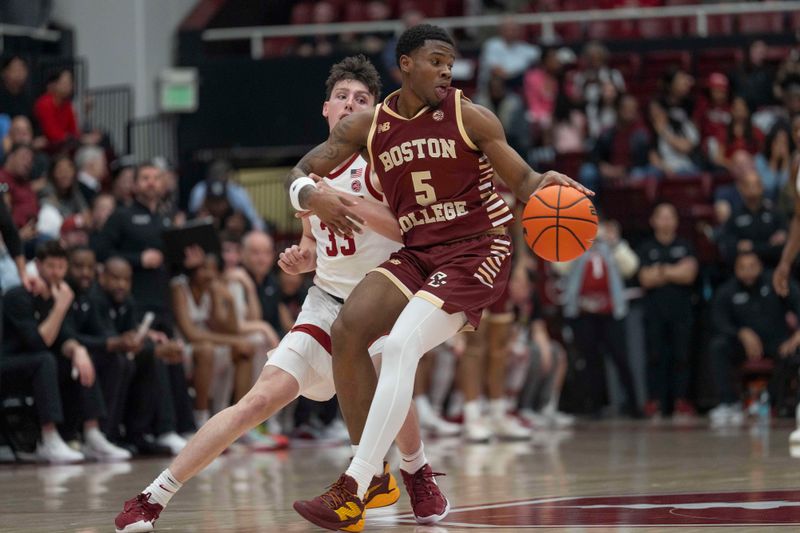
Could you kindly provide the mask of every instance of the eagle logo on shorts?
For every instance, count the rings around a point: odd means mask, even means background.
[[[434,112],[432,116],[433,120],[437,121],[442,121],[444,118],[444,113],[442,110],[438,110]]]

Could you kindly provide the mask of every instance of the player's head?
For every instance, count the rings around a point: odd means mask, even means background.
[[[679,222],[677,210],[673,204],[666,202],[656,205],[650,219],[651,226],[656,234],[673,235],[676,233]]]
[[[40,276],[48,285],[59,284],[64,280],[67,270],[67,254],[65,250],[59,242],[55,240],[51,240],[43,243],[38,246],[36,253],[36,265]]]
[[[425,104],[433,107],[438,106],[445,97],[452,80],[452,74],[451,70],[455,59],[455,48],[453,40],[447,32],[442,28],[428,24],[420,24],[405,31],[399,38],[396,49],[396,60],[402,74],[404,89],[409,89],[419,97]]]
[[[753,251],[738,253],[734,264],[736,278],[743,284],[748,287],[752,286],[757,280],[762,273],[763,267],[760,259]]]
[[[323,105],[322,114],[327,120],[330,130],[343,118],[353,113],[374,107],[377,100],[380,96],[381,86],[380,76],[372,63],[363,55],[348,57],[333,65],[326,83],[326,100]]]
[[[130,294],[132,283],[132,268],[126,259],[118,256],[114,256],[106,260],[103,271],[99,278],[100,284],[104,291],[109,294],[111,298],[115,303],[120,304],[124,302]]]
[[[70,249],[68,255],[68,276],[70,281],[77,290],[83,292],[88,291],[91,287],[95,279],[96,265],[96,259],[93,250],[87,246],[77,246]]]

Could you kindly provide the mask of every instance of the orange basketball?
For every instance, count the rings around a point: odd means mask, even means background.
[[[526,242],[536,255],[548,261],[568,261],[576,258],[591,247],[597,231],[598,219],[594,205],[586,195],[574,188],[556,185],[543,188],[532,196],[525,207],[522,222]]]

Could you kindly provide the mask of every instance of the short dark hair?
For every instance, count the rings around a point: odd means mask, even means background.
[[[410,28],[403,32],[399,38],[396,48],[396,63],[399,66],[402,55],[409,55],[414,51],[424,45],[426,41],[431,40],[445,42],[455,47],[454,41],[444,28],[428,24],[420,24]]]
[[[138,181],[141,171],[146,168],[155,168],[160,170],[161,166],[160,168],[154,161],[147,160],[135,166],[134,181]]]
[[[95,253],[93,249],[87,245],[80,244],[72,247],[67,250],[67,255],[69,260],[72,261],[75,254],[83,252],[90,252],[94,255]],[[95,257],[96,259],[96,254]]]
[[[36,250],[36,260],[43,261],[49,258],[60,258],[67,259],[67,252],[58,240],[50,240],[40,244]]]
[[[69,68],[63,67],[54,70],[50,72],[47,76],[46,80],[46,84],[49,85],[59,80],[64,73],[68,73],[72,76],[72,72]]]
[[[108,258],[104,263],[105,268],[108,269],[111,264],[117,263],[125,265],[128,268],[132,270],[131,264],[128,260],[123,257],[118,255],[115,255]]]
[[[22,62],[28,68],[28,62],[23,56],[16,54],[5,57],[0,64],[0,70],[6,70],[13,62],[17,60]]]
[[[381,79],[374,65],[362,54],[354,56],[350,56],[335,64],[331,67],[329,76],[326,81],[326,100],[330,99],[334,86],[339,82],[343,80],[353,80],[363,83],[376,100],[380,97],[382,86]]]

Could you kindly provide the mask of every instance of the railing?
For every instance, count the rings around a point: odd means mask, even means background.
[[[150,160],[156,157],[165,157],[173,166],[178,160],[178,152],[175,116],[153,116],[131,120],[128,125],[128,144],[127,153],[134,155],[140,161]]]
[[[84,112],[83,125],[92,129],[96,128],[107,132],[117,153],[128,149],[128,125],[132,117],[133,92],[131,87],[126,85],[93,88],[87,91],[84,102]]]
[[[624,8],[609,10],[593,10],[543,13],[518,13],[512,15],[515,21],[523,25],[541,26],[541,39],[545,42],[556,39],[555,25],[563,23],[587,23],[601,21],[640,20],[662,18],[691,18],[696,20],[695,28],[698,36],[704,37],[708,35],[708,17],[718,15],[756,14],[800,11],[800,2],[795,0],[764,3],[706,4],[645,8]],[[345,33],[403,32],[404,26],[401,20],[370,22],[354,22],[327,24],[311,24],[208,29],[201,34],[204,41],[231,41],[250,40],[251,55],[255,60],[264,56],[264,39],[275,37],[296,37],[314,35],[329,35]],[[434,18],[427,21],[446,28],[467,28],[496,27],[507,18],[508,14],[459,17]]]

